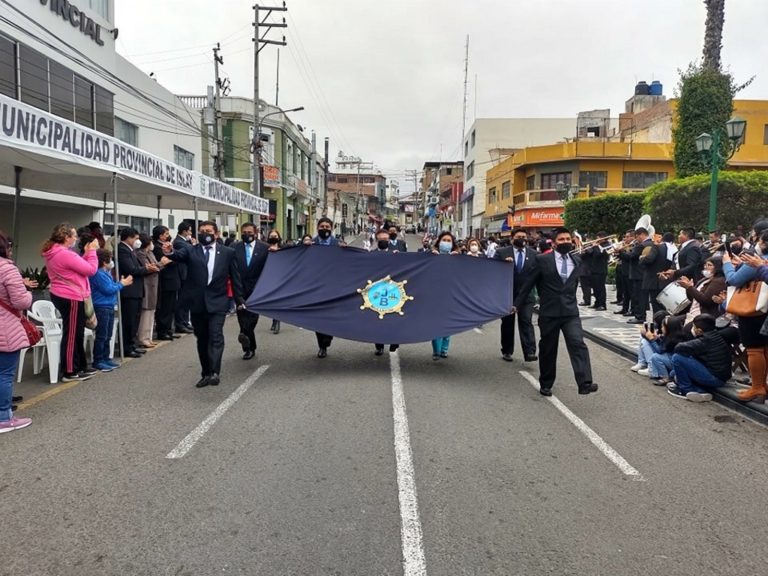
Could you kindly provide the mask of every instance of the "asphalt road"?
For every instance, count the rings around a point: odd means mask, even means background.
[[[372,345],[335,340],[325,361],[315,358],[314,334],[286,325],[278,336],[268,332],[269,320],[261,320],[257,359],[243,362],[236,343],[237,321],[230,317],[221,386],[196,390],[198,371],[192,336],[162,347],[112,373],[69,388],[21,412],[35,419],[30,429],[1,436],[3,521],[0,526],[3,554],[0,575],[119,575],[404,575],[393,423],[392,357],[374,357]],[[519,372],[538,373],[536,365],[503,362],[497,352],[498,323],[453,338],[449,359],[433,362],[429,344],[403,346],[398,354],[408,420],[424,559],[427,575],[514,575],[567,574],[642,575],[763,574],[765,567],[768,431],[714,404],[697,405],[674,399],[628,371],[628,361],[590,344],[599,393],[579,397],[566,358],[561,358],[555,395],[643,477],[627,476]],[[260,367],[269,367],[180,459],[165,457]]]

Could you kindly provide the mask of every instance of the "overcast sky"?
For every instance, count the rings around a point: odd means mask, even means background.
[[[574,117],[579,111],[607,107],[617,117],[638,80],[662,80],[665,94],[672,95],[680,68],[701,57],[706,11],[701,0],[288,0],[286,46],[280,49],[280,105],[284,108],[303,106],[307,109],[292,115],[294,121],[317,133],[319,149],[325,136],[330,137],[332,157],[340,150],[375,163],[381,170],[404,184],[405,169],[420,169],[425,161],[459,160],[466,36],[470,35],[467,128],[475,117]],[[214,75],[211,47],[221,41],[224,73],[231,81],[232,95],[253,97],[252,0],[117,0],[118,51],[177,94],[204,94]],[[755,82],[740,94],[739,98],[768,99],[768,75],[766,71],[768,4],[765,0],[727,0],[722,61],[741,83],[756,74]],[[277,46],[267,46],[261,53],[261,98],[273,104],[275,97]],[[279,39],[284,31],[275,28],[269,37]]]

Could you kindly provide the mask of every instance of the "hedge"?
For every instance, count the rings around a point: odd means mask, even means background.
[[[647,192],[627,192],[623,193],[608,193],[590,198],[572,200],[565,205],[564,218],[566,227],[577,230],[582,233],[587,232],[593,234],[603,231],[609,234],[622,234],[629,229],[634,229],[636,222],[644,212],[644,203]]]

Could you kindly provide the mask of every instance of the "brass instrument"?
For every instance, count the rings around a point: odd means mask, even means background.
[[[710,253],[710,254],[714,254],[722,249],[726,244],[726,242],[722,242],[714,244],[710,242],[709,246],[705,246],[706,248]]]
[[[618,240],[616,234],[608,236],[599,238],[586,242],[582,243],[581,246],[570,251],[569,254],[581,254],[584,250],[592,248],[596,246],[600,246],[601,251],[605,251],[611,248],[609,247],[604,247],[599,245],[605,242],[610,241],[615,244]]]

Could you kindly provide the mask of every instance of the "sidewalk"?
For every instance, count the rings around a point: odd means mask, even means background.
[[[608,304],[608,311],[596,311],[590,308],[580,307],[581,316],[585,337],[625,357],[631,361],[627,367],[636,362],[639,337],[639,325],[626,324],[628,318],[613,313],[619,306]],[[732,378],[725,386],[713,394],[715,400],[756,420],[768,424],[768,404],[743,403],[736,400],[736,393],[749,387],[738,383]],[[607,285],[607,302],[615,301],[615,286]],[[739,379],[748,375],[737,372],[734,376]],[[651,315],[649,311],[648,316],[649,323]]]

